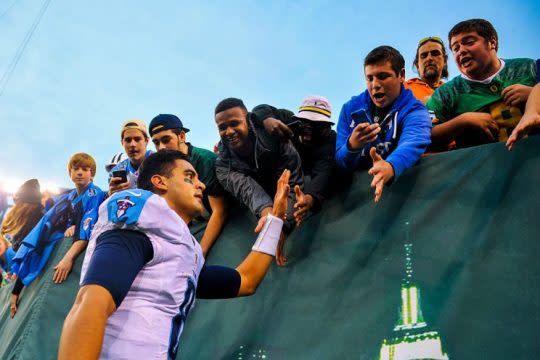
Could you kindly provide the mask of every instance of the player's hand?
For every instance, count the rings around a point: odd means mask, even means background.
[[[13,318],[14,318],[18,308],[18,301],[19,295],[11,294],[10,305],[10,317]]]
[[[532,129],[536,128],[540,128],[540,114],[525,114],[514,129],[511,134],[506,143],[506,147],[511,151],[513,149],[515,142],[526,136]]]
[[[54,268],[55,271],[53,275],[53,282],[57,284],[59,284],[65,281],[70,273],[73,266],[73,261],[64,257]]]
[[[64,234],[65,237],[69,238],[74,236],[76,226],[74,225],[66,229],[65,233]]]
[[[381,130],[379,123],[369,124],[368,122],[364,122],[357,125],[353,130],[348,140],[349,147],[353,150],[359,150],[368,144],[376,140],[378,134]]]
[[[286,220],[286,214],[288,207],[288,197],[290,190],[289,182],[290,174],[290,170],[285,169],[281,175],[277,182],[277,188],[276,193],[274,197],[274,201],[272,211],[273,216]]]
[[[274,136],[284,139],[289,139],[293,137],[293,133],[291,129],[285,124],[281,121],[274,118],[270,117],[263,120],[263,125],[267,133]]]
[[[492,141],[496,140],[498,136],[499,131],[499,127],[496,121],[492,118],[490,114],[486,113],[474,112],[466,113],[467,115],[466,119],[469,126],[473,128],[481,131]]]
[[[391,164],[383,159],[376,151],[376,150],[373,146],[370,150],[370,155],[373,161],[373,166],[368,172],[369,175],[373,176],[371,187],[375,189],[375,200],[376,204],[380,200],[385,184],[389,182],[394,176],[394,170]]]
[[[309,212],[309,210],[313,207],[314,201],[313,197],[309,194],[304,194],[299,185],[295,185],[294,189],[296,196],[296,202],[294,206],[295,211],[293,215],[295,219],[296,225],[299,226],[305,218]]]
[[[108,195],[110,196],[119,191],[126,190],[130,188],[131,186],[129,182],[130,181],[122,182],[118,182],[122,180],[122,178],[120,177],[113,177],[110,179],[109,186],[109,190]]]
[[[532,87],[524,85],[518,84],[507,86],[501,93],[504,103],[509,106],[518,106],[526,103],[529,96],[532,90]]]

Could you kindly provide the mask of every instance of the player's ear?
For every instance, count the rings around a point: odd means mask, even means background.
[[[154,189],[163,191],[167,191],[168,190],[168,186],[166,182],[164,177],[160,175],[156,174],[152,176],[150,180],[152,184]]]
[[[493,38],[490,40],[489,41],[489,47],[492,51],[493,50],[497,51],[498,43],[497,44],[497,39]]]

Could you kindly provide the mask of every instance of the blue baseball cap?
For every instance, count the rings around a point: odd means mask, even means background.
[[[160,114],[155,117],[151,120],[149,128],[150,136],[152,136],[162,131],[176,129],[182,130],[186,133],[190,131],[190,130],[184,127],[182,121],[176,115],[170,114]]]

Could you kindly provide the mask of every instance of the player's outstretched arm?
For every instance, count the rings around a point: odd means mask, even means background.
[[[260,223],[256,229],[259,235],[250,253],[236,269],[240,275],[241,279],[240,288],[238,292],[238,296],[246,296],[254,294],[257,288],[262,281],[275,256],[277,247],[281,237],[281,233],[283,222],[288,206],[288,197],[290,190],[289,182],[290,174],[290,170],[284,170],[278,181],[276,194],[274,198],[274,203],[272,211],[272,215],[266,217],[264,223]]]
[[[284,217],[286,213],[290,188],[288,183],[291,171],[285,170],[278,181],[277,191],[274,200],[274,204],[270,214],[262,218],[256,229],[259,235],[249,254],[236,269],[214,266],[210,266],[203,269],[200,275],[197,288],[197,298],[226,298],[252,295],[262,281],[273,260],[280,240]]]
[[[58,360],[83,360],[98,359],[101,351],[105,328],[108,317],[116,310],[116,305],[110,292],[102,286],[96,285],[86,285],[81,288],[78,293],[74,304],[64,323],[59,346]]]

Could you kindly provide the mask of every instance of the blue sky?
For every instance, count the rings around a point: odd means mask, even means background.
[[[128,118],[140,118],[148,122],[159,113],[176,113],[191,130],[187,139],[197,146],[211,148],[219,139],[213,120],[213,109],[221,99],[231,96],[242,98],[248,107],[266,103],[295,110],[304,96],[314,94],[325,95],[332,103],[336,122],[342,103],[365,89],[362,65],[363,57],[375,46],[386,44],[396,47],[405,56],[407,77],[414,77],[411,66],[418,39],[432,35],[444,38],[455,23],[468,18],[482,17],[491,21],[499,32],[501,57],[540,57],[540,1],[534,1],[371,1],[152,1],[52,1],[0,97],[0,181],[21,181],[35,176],[45,183],[70,186],[65,165],[71,154],[82,151],[90,153],[98,163],[97,184],[104,188],[107,182],[103,164],[120,150],[119,127]],[[0,0],[0,78],[4,74],[44,2],[36,0]],[[450,61],[450,78],[458,74],[455,65]]]

